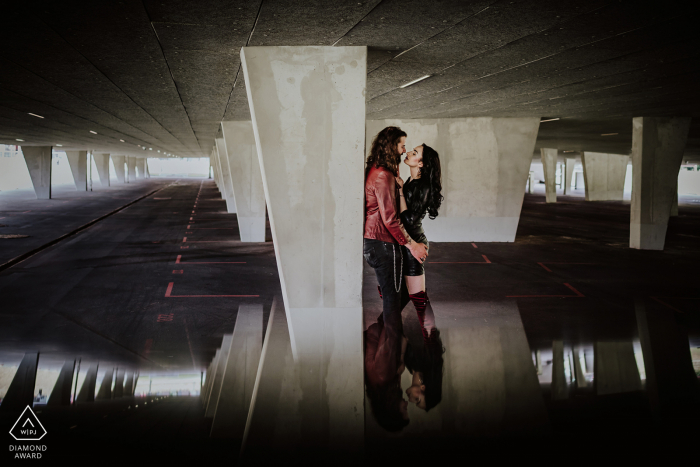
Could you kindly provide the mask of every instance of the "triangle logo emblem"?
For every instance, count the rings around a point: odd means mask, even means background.
[[[47,433],[30,406],[27,406],[9,432],[17,441],[37,441],[42,439]]]

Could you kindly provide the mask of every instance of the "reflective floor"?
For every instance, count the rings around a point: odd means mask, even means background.
[[[582,460],[611,448],[639,456],[669,450],[677,454],[692,447],[698,436],[698,375],[700,368],[700,287],[698,283],[700,206],[694,199],[682,199],[678,217],[671,218],[665,251],[641,251],[628,249],[629,202],[585,202],[579,197],[560,197],[557,205],[545,205],[543,195],[526,195],[516,243],[432,244],[426,270],[430,306],[424,314],[407,305],[400,330],[385,328],[373,270],[364,265],[364,415],[357,426],[333,409],[356,395],[344,393],[343,375],[322,369],[316,394],[328,404],[320,409],[309,402],[309,372],[318,371],[292,355],[284,310],[278,303],[280,288],[272,243],[245,245],[238,241],[235,215],[228,215],[213,182],[182,178],[150,188],[145,181],[134,199],[160,187],[161,191],[0,273],[0,397],[4,397],[26,354],[39,351],[33,406],[47,430],[45,459],[72,459],[77,445],[94,456],[129,447],[141,463],[177,465],[206,461],[239,462],[240,442],[210,437],[215,420],[206,415],[207,374],[202,373],[216,357],[227,335],[241,331],[241,310],[246,310],[252,332],[263,342],[262,359],[267,373],[255,390],[259,394],[248,440],[252,449],[266,446],[260,440],[282,439],[278,452],[289,463],[310,463],[316,438],[323,437],[341,456],[332,463],[376,463],[448,461],[466,455],[540,458],[545,451]],[[66,362],[76,361],[77,379],[67,393],[78,404],[55,407],[48,403]],[[22,220],[0,193],[0,210],[16,229],[31,233],[34,220]],[[78,394],[93,366],[96,372],[93,404],[81,404]],[[112,205],[96,203],[91,216],[115,209]],[[4,412],[0,416],[1,427],[16,421]],[[112,395],[99,399],[106,380]],[[103,459],[106,464],[125,462],[121,459]],[[243,457],[253,463],[263,457]]]

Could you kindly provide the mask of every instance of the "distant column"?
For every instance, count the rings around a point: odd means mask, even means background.
[[[122,184],[126,182],[125,171],[125,164],[126,156],[122,155],[113,155],[112,158],[114,164],[116,175],[118,182]]]
[[[233,121],[221,123],[233,188],[235,195],[235,205],[241,241],[246,242],[265,242],[266,212],[265,195],[252,125],[252,121]]]
[[[442,193],[445,198],[436,219],[430,220],[427,216],[423,223],[427,238],[432,242],[514,242],[539,126],[538,117],[516,118],[477,117],[479,118],[403,119],[370,120],[366,122],[365,152],[369,152],[373,138],[386,126],[399,126],[408,134],[407,145],[410,149],[421,144],[426,144],[439,152],[442,174]],[[399,164],[404,180],[410,175],[406,164]]]
[[[112,396],[114,399],[123,397],[124,393],[124,381],[125,371],[122,369],[117,369]]]
[[[22,146],[21,149],[27,166],[37,199],[51,199],[51,196],[52,146]]]
[[[553,148],[541,148],[541,157],[545,181],[546,201],[548,203],[555,203],[557,199],[556,184],[556,180],[557,158],[558,150]]]
[[[39,355],[40,354],[35,352],[25,354],[5,395],[0,406],[0,413],[18,413],[25,409],[26,406],[33,406],[34,392]]]
[[[677,187],[678,174],[686,144],[691,118],[638,117],[633,119],[632,161],[633,167],[630,228],[630,247],[637,249],[662,250],[664,246],[668,221]]]
[[[70,166],[76,188],[79,191],[87,191],[88,187],[87,178],[87,163],[88,151],[66,151],[66,155]]]
[[[573,177],[575,164],[575,158],[566,158],[565,163],[565,170],[564,191],[564,195],[568,195],[571,194],[572,188],[571,186],[573,181]]]
[[[136,166],[138,170],[136,177],[138,179],[145,179],[145,163],[146,159],[140,157],[136,159]]]
[[[128,177],[128,182],[134,182],[136,179],[136,158],[128,155],[127,159]]]
[[[59,376],[51,392],[47,405],[52,406],[69,406],[71,401],[72,384],[73,380],[73,375],[75,368],[75,360],[71,361],[66,361],[63,366],[59,374]]]
[[[104,377],[101,383],[101,385],[96,397],[96,400],[107,400],[111,399],[112,393],[112,386],[114,369],[106,372]]]
[[[85,379],[83,383],[76,399],[76,402],[82,403],[83,402],[94,402],[95,398],[96,381],[98,368],[98,364],[94,364],[89,367]]]
[[[148,164],[148,158],[144,159],[144,173],[146,178],[150,179],[151,177]]]
[[[110,167],[109,163],[110,159],[110,154],[104,153],[94,153],[93,156],[97,169],[101,185],[101,186],[106,187],[110,187]]]
[[[616,200],[622,200],[623,196],[625,177],[629,160],[629,156],[623,155],[589,152],[582,153],[582,162],[584,178],[585,194],[586,201]]]
[[[217,155],[221,169],[222,187],[222,197],[226,200],[227,210],[230,213],[235,213],[237,212],[230,167],[227,155],[226,144],[224,138],[216,138],[216,145]]]
[[[135,373],[131,372],[127,374],[124,386],[123,392],[124,396],[132,396],[133,394],[134,384],[134,374]]]
[[[558,400],[567,399],[569,391],[568,386],[568,382],[566,377],[564,359],[565,359],[563,341],[558,340],[553,342],[552,379],[550,389],[552,400]]]

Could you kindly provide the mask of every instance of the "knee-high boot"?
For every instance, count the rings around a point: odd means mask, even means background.
[[[433,339],[437,337],[437,333],[432,331],[437,331],[435,324],[434,314],[426,291],[422,291],[415,294],[409,294],[409,298],[413,303],[416,310],[425,342],[428,343]]]

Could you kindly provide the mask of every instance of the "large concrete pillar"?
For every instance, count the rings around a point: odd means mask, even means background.
[[[241,241],[246,242],[265,242],[266,210],[265,195],[252,125],[252,121],[235,121],[221,123],[228,161],[235,199],[235,206]]]
[[[59,376],[51,392],[47,405],[54,406],[69,406],[71,401],[72,384],[73,380],[73,375],[75,368],[75,360],[71,361],[66,361],[63,366],[59,374]]]
[[[589,152],[584,152],[581,156],[584,176],[585,196],[586,201],[617,200],[623,200],[624,185],[629,156],[623,155]]]
[[[362,331],[362,258],[361,254],[364,213],[364,139],[367,47],[311,47],[245,47],[241,49],[242,64],[273,238],[284,303],[288,319],[291,347],[300,368],[300,405],[304,411],[298,445],[311,448],[345,447],[349,450],[360,450],[363,443],[364,401]],[[327,391],[330,380],[337,386]]]
[[[557,198],[556,187],[556,181],[557,159],[558,150],[554,148],[541,148],[541,157],[545,181],[546,203],[555,203]]]
[[[539,118],[483,118],[470,118],[401,120],[394,119],[367,121],[365,148],[368,152],[377,133],[387,126],[399,126],[408,134],[407,145],[411,148],[425,143],[440,154],[444,200],[436,220],[425,219],[423,223],[428,240],[436,242],[510,242],[514,241],[539,124]],[[402,177],[406,180],[409,175],[407,166],[401,164]]]
[[[125,371],[122,369],[117,369],[116,374],[112,396],[114,399],[123,397],[124,393],[124,381]]]
[[[221,174],[221,165],[218,157],[218,153],[216,143],[213,147],[211,157],[213,162],[214,170],[215,182],[220,194],[223,200],[225,198],[225,190],[222,183]]]
[[[212,418],[216,412],[218,402],[221,389],[221,385],[226,367],[230,350],[231,350],[232,334],[228,334],[223,336],[222,345],[212,379],[212,384],[205,412],[205,417]]]
[[[37,352],[25,354],[5,395],[0,406],[0,413],[20,413],[28,406],[32,407],[34,398],[34,391],[39,355]]]
[[[575,158],[566,158],[565,163],[564,195],[569,195],[572,191],[572,186],[574,172],[575,162]]]
[[[125,165],[126,156],[122,155],[112,155],[112,159],[114,164],[115,171],[118,182],[122,184],[126,182]]]
[[[104,153],[93,153],[93,156],[100,180],[101,186],[106,187],[110,187],[110,167],[109,163],[110,159],[110,154]]]
[[[240,305],[237,316],[230,349],[222,381],[221,389],[212,425],[211,432],[211,437],[220,437],[242,439],[253,393],[262,347],[263,323],[263,312],[262,305]]]
[[[136,167],[138,170],[136,177],[138,179],[145,179],[145,167],[146,159],[142,157],[140,157],[136,159]]]
[[[126,379],[124,384],[123,395],[126,396],[131,396],[133,395],[134,385],[134,374],[133,372],[129,372],[126,377]]]
[[[78,394],[75,402],[83,403],[81,402],[94,402],[95,398],[96,379],[97,377],[98,365],[93,363],[89,368],[84,381]]]
[[[134,373],[133,386],[132,390],[131,395],[134,395],[135,393],[136,388],[137,384],[140,374],[137,372],[138,373]]]
[[[146,178],[150,179],[151,177],[148,164],[148,158],[145,158],[144,161],[144,170],[145,178]]]
[[[103,379],[99,390],[96,397],[96,400],[106,400],[111,399],[112,393],[112,386],[114,369],[113,369],[106,372]]]
[[[205,384],[205,395],[202,399],[203,404],[205,411],[207,406],[208,406],[211,394],[211,390],[218,363],[218,360],[222,349],[217,349],[211,363],[207,370]]]
[[[128,182],[134,182],[136,179],[136,158],[131,156],[127,156],[128,179]]]
[[[221,179],[222,187],[221,185],[222,197],[225,199],[228,213],[236,213],[237,211],[234,193],[230,166],[227,155],[226,143],[224,138],[216,138],[216,146],[217,156],[221,169]]]
[[[73,177],[76,188],[79,191],[87,191],[88,187],[87,178],[87,163],[88,151],[66,151],[66,154]]]
[[[565,372],[565,359],[563,341],[559,340],[554,341],[552,350],[553,354],[552,363],[552,380],[550,388],[551,396],[553,400],[560,400],[567,399],[569,394],[568,381]]]
[[[636,117],[633,122],[632,161],[633,166],[630,231],[630,247],[637,249],[663,250],[668,221],[674,196],[677,191],[678,174],[686,144],[690,122],[690,118]]]
[[[37,199],[51,199],[52,146],[22,146],[21,149],[27,166]]]
[[[594,384],[598,395],[621,393],[641,390],[641,381],[634,353],[632,341],[608,341],[606,342],[596,342],[594,348]]]

